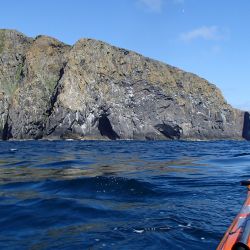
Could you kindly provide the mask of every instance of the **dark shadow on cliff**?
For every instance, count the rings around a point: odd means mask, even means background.
[[[99,118],[98,130],[99,130],[101,135],[104,136],[105,136],[112,140],[115,140],[120,138],[118,134],[114,131],[110,122],[107,116],[104,115]]]
[[[244,115],[244,122],[242,134],[242,137],[247,140],[250,140],[250,116],[248,112],[245,112]]]
[[[171,126],[167,124],[163,123],[164,124],[157,124],[155,127],[158,131],[162,133],[164,136],[170,139],[180,139],[180,138],[182,134],[182,128],[177,125],[173,126]]]
[[[53,91],[52,95],[50,99],[50,106],[46,112],[48,115],[49,117],[52,113],[52,111],[57,100],[58,96],[60,92],[60,86],[59,86],[61,78],[63,77],[64,73],[64,68],[66,67],[66,63],[63,68],[60,69],[59,76],[59,80],[58,78],[57,83]]]
[[[10,127],[7,120],[6,122],[3,129],[2,134],[2,138],[3,140],[7,140],[13,137],[11,133],[11,125]]]

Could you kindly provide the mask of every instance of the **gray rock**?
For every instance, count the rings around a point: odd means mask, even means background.
[[[53,138],[98,139],[200,139],[241,139],[244,120],[244,112],[235,109],[227,104],[220,91],[216,86],[193,74],[185,72],[179,69],[142,56],[134,52],[114,47],[103,42],[90,39],[80,39],[72,48],[50,37],[40,36],[34,39],[28,38],[16,31],[0,30],[0,128],[2,138],[26,139]]]

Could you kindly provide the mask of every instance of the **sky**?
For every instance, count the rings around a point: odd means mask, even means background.
[[[125,0],[42,0],[38,1],[30,0],[10,0],[1,2],[0,28],[15,29],[29,36],[34,37],[41,34],[52,36],[68,44],[73,44],[80,38],[92,38],[104,41],[116,46],[132,50],[144,55],[196,74],[206,79],[220,88],[228,103],[238,108],[250,110],[250,0]]]

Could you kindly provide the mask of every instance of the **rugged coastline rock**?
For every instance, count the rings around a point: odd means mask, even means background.
[[[193,74],[185,72],[177,68],[142,56],[134,52],[118,48],[103,42],[91,39],[82,39],[72,46],[67,45],[53,38],[45,36],[39,36],[33,39],[13,30],[0,30],[0,135],[2,139],[38,139],[45,138],[108,139],[232,139],[242,139],[243,129],[245,115],[243,111],[236,110],[227,104],[220,91],[216,86]]]

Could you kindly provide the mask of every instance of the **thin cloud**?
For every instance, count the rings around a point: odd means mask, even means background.
[[[172,1],[176,4],[184,4],[185,0],[174,0]]]
[[[150,11],[155,12],[161,12],[163,5],[163,0],[138,0],[138,3],[143,7]]]
[[[215,40],[213,41],[223,40],[226,36],[227,35],[216,26],[204,26],[181,34],[180,37],[181,40],[186,42],[198,39],[209,40]]]
[[[142,7],[146,10],[152,12],[158,12],[158,13],[162,11],[165,4],[169,3],[176,4],[183,4],[185,0],[137,0],[137,4]]]
[[[214,54],[219,54],[221,51],[221,46],[217,45],[215,45],[211,48],[211,52]]]

